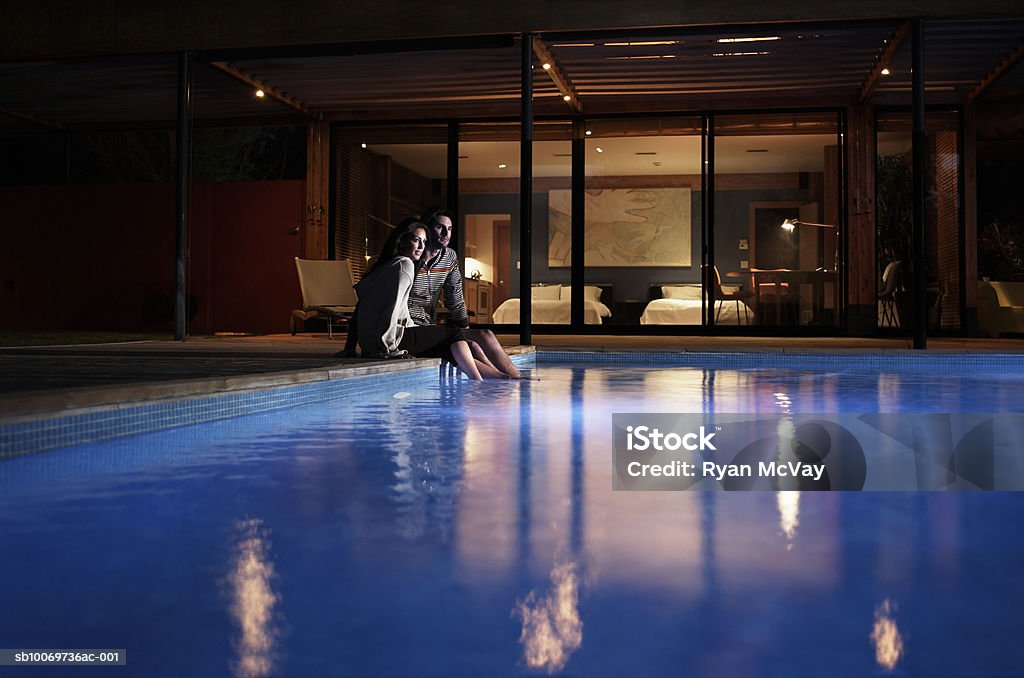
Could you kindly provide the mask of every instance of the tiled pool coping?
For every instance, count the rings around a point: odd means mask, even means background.
[[[124,386],[74,389],[24,396],[6,403],[4,415],[0,417],[0,460],[61,447],[99,441],[271,410],[350,397],[385,384],[399,387],[437,379],[439,370],[448,370],[435,359],[416,359],[354,366]],[[528,351],[513,357],[518,365],[534,360],[534,352]]]
[[[349,397],[384,384],[399,386],[437,378],[438,360],[411,360],[355,366],[335,367],[263,374],[47,392],[6,399],[0,421],[0,459],[52,449],[300,405]],[[781,350],[665,351],[600,351],[548,350],[537,353],[526,347],[513,357],[518,365],[572,362],[590,364],[725,368],[775,367],[793,369],[835,369],[848,366],[852,357],[863,367],[910,369],[947,363],[951,369],[961,370],[979,366],[1024,369],[1024,354],[953,351],[923,354],[913,351],[785,351]]]

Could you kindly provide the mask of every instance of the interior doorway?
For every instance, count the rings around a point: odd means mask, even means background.
[[[464,275],[468,278],[476,278],[485,283],[490,283],[493,290],[493,308],[498,306],[510,297],[511,267],[511,214],[472,214],[465,217],[466,228],[464,266]]]

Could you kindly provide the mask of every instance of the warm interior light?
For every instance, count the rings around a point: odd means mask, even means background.
[[[679,41],[671,40],[664,40],[662,41],[627,42],[611,42],[605,43],[605,46],[655,46],[679,44]]]
[[[500,169],[504,169],[507,168],[507,164],[503,163],[502,163],[498,165],[499,170]]]
[[[261,89],[257,89],[255,93],[255,96],[259,98],[263,98],[265,96],[265,92]]]
[[[365,149],[367,148],[367,144],[365,143],[361,143],[361,148]]]
[[[595,152],[602,153],[604,152],[602,148],[601,147],[597,147]]]
[[[588,129],[585,131],[585,135],[589,136],[592,135],[592,130]]]
[[[660,59],[672,59],[678,56],[670,53],[669,55],[641,55],[627,56],[607,57],[606,60],[637,60]]]
[[[719,38],[716,42],[723,43],[735,43],[750,42],[773,41],[780,40],[782,36],[762,36],[760,37],[751,37],[729,38]]]
[[[881,71],[881,75],[886,76],[890,74],[891,72],[889,68],[888,67],[884,67]]]
[[[571,96],[569,95],[564,95],[563,98],[564,101],[568,102],[571,100]]]
[[[781,227],[782,229],[788,232],[794,231],[796,225],[793,219],[786,219],[782,222]]]
[[[715,57],[746,56],[761,55],[766,55],[770,52],[762,51],[757,52],[743,52],[721,53],[713,53],[712,56]]]
[[[546,70],[550,70],[551,68],[551,64],[546,62],[541,66]]]

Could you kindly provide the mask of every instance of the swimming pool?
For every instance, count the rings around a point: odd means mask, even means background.
[[[893,670],[908,675],[1018,675],[1024,665],[1023,632],[1024,493],[612,492],[611,415],[618,412],[879,412],[1024,411],[1020,357],[941,359],[712,354],[669,357],[561,354],[542,355],[530,370],[540,381],[475,383],[438,379],[436,369],[383,384],[354,397],[5,460],[0,472],[0,648],[126,648],[126,668],[73,670],[78,675],[275,675],[298,676],[609,675],[772,676],[867,675]],[[37,668],[8,671],[32,676],[71,670]]]

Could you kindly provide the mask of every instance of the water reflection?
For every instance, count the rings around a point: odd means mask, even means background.
[[[570,561],[555,564],[550,576],[551,588],[546,594],[540,595],[536,590],[531,592],[522,600],[517,602],[515,613],[521,621],[522,628],[519,640],[524,649],[524,659],[530,668],[544,670],[551,674],[563,669],[573,654],[581,646],[583,625],[579,613],[579,577],[577,564]]]
[[[270,585],[275,575],[273,564],[269,557],[270,546],[268,538],[269,532],[258,519],[239,521],[237,528],[240,533],[233,570],[230,575],[231,600],[230,613],[239,630],[235,645],[237,656],[234,667],[234,675],[240,678],[255,678],[272,675],[275,671],[276,642],[279,632],[274,623],[274,610],[280,598]]]
[[[776,500],[779,513],[780,528],[782,532],[789,541],[787,544],[787,550],[792,549],[792,540],[795,536],[799,522],[800,491],[792,490],[786,490],[777,492]]]
[[[874,646],[876,663],[885,670],[891,670],[895,667],[902,655],[904,648],[903,641],[896,624],[894,617],[896,606],[887,599],[875,608],[875,615],[873,628],[870,637]]]
[[[426,408],[421,404],[396,398],[389,406],[383,420],[384,445],[392,454],[394,482],[391,486],[391,495],[396,505],[396,529],[399,534],[409,540],[421,538],[429,531],[437,531],[442,542],[447,542],[450,537],[463,477],[463,457],[470,448],[466,439],[466,413],[463,409],[447,408],[440,404],[434,409]],[[445,389],[458,390],[459,384],[442,385],[441,404],[445,401]]]

